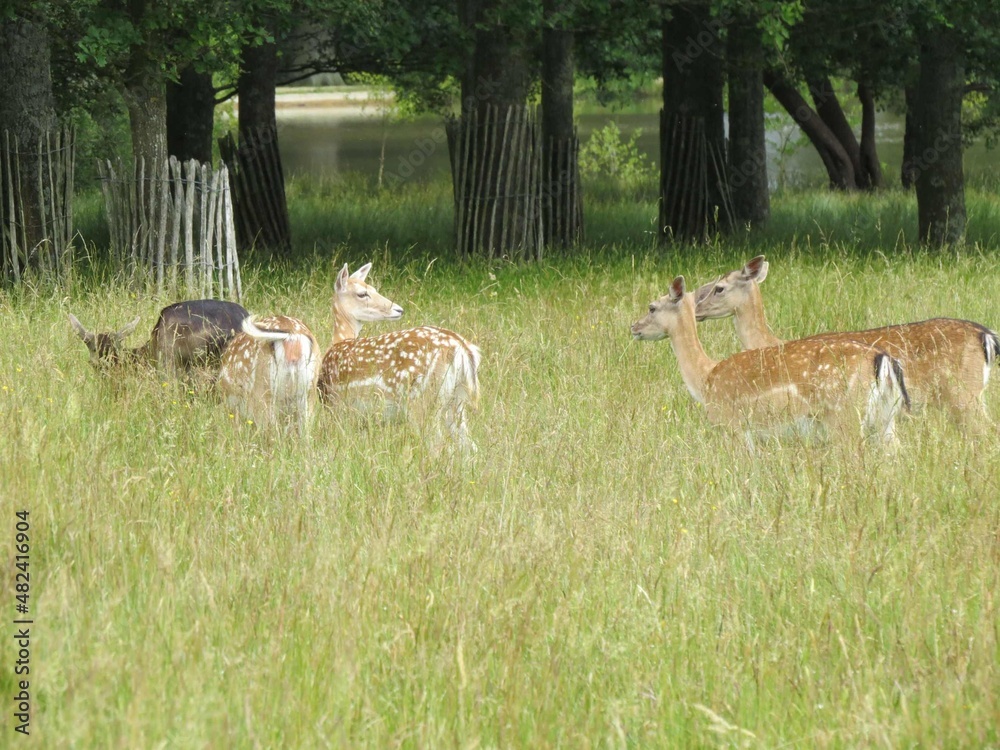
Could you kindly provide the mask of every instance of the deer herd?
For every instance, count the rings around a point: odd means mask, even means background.
[[[359,337],[362,323],[398,320],[404,309],[381,295],[365,280],[372,266],[369,262],[350,275],[346,264],[335,280],[332,308],[335,329],[332,344],[323,356],[315,336],[302,320],[280,314],[257,318],[235,303],[207,300],[181,302],[163,309],[148,342],[137,349],[123,348],[123,339],[137,327],[138,318],[116,333],[91,333],[70,313],[69,319],[75,333],[89,348],[92,364],[102,370],[146,363],[172,374],[189,374],[197,366],[216,372],[217,388],[228,407],[250,422],[306,433],[316,397],[332,408],[346,402],[365,410],[381,412],[386,418],[407,417],[438,438],[439,444],[450,438],[461,451],[476,451],[466,423],[466,411],[478,405],[480,349],[450,330],[428,326],[396,331],[373,337]]]
[[[760,288],[769,270],[764,256],[760,256],[690,293],[681,275],[673,280],[666,295],[650,304],[646,315],[630,327],[635,340],[670,339],[684,383],[693,398],[704,406],[709,421],[743,435],[752,451],[757,437],[789,435],[829,437],[859,434],[887,448],[896,445],[896,419],[899,413],[939,407],[963,428],[988,423],[982,396],[1000,349],[1000,336],[974,322],[941,318],[862,331],[823,333],[792,341],[778,340],[767,325]],[[87,345],[93,365],[102,370],[149,364],[171,375],[190,375],[195,368],[211,371],[226,405],[248,421],[306,434],[315,398],[335,410],[343,403],[390,418],[408,418],[439,444],[451,443],[463,452],[476,451],[465,418],[478,403],[480,349],[458,334],[432,325],[361,337],[362,324],[398,320],[404,311],[366,282],[371,263],[350,274],[346,264],[336,277],[332,304],[333,340],[322,356],[316,337],[301,320],[283,315],[252,316],[238,304],[214,300],[185,301],[163,308],[147,343],[136,349],[124,348],[123,341],[138,326],[138,318],[116,333],[90,333],[72,313],[68,316],[74,332]],[[698,338],[697,322],[732,316],[743,351],[720,361],[710,359]]]

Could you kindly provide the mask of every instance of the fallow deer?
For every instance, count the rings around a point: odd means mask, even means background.
[[[224,348],[240,329],[242,322],[249,314],[243,307],[235,303],[217,300],[192,300],[173,304],[162,309],[148,341],[142,346],[132,349],[123,346],[124,340],[136,327],[140,320],[139,316],[118,332],[96,333],[87,330],[72,313],[68,316],[75,333],[88,347],[92,365],[101,370],[122,366],[146,365],[156,366],[170,374],[189,372],[193,366],[218,366]]]
[[[720,362],[708,358],[697,336],[694,294],[686,294],[683,276],[675,278],[667,295],[650,304],[648,314],[631,326],[634,339],[655,340],[670,337],[684,381],[691,395],[706,407],[708,418],[715,424],[744,429],[751,448],[754,433],[778,433],[789,430],[808,433],[825,431],[831,434],[860,429],[864,435],[887,444],[895,444],[895,418],[900,409],[909,405],[901,367],[892,357],[874,347],[851,341],[806,340],[740,353]]]
[[[466,420],[466,410],[477,405],[479,389],[478,382],[479,349],[454,332],[440,328],[427,326],[391,332],[373,337],[358,337],[363,323],[399,319],[404,310],[381,295],[365,281],[371,267],[369,262],[350,275],[346,264],[340,271],[335,283],[333,310],[335,325],[333,342],[323,358],[319,379],[319,392],[324,403],[331,404],[344,400],[357,406],[379,408],[388,418],[404,413],[415,419],[431,418],[442,438],[445,430],[463,450],[475,451],[476,447],[470,437]]]
[[[307,429],[312,395],[315,388],[319,353],[317,340],[305,324],[294,318],[279,315],[244,319],[241,332],[235,336],[224,351],[218,384],[227,404],[243,417],[264,425],[295,426],[302,435]]]
[[[880,347],[902,363],[915,410],[930,403],[948,410],[960,425],[966,425],[975,418],[988,421],[983,396],[992,368],[1000,351],[1000,338],[995,332],[975,322],[946,318],[935,318],[923,321],[852,332],[833,332],[809,336],[810,340],[836,341],[851,340]],[[698,289],[696,293],[696,313],[698,321],[733,316],[737,334],[744,348],[751,349],[778,345],[784,342],[773,334],[767,324],[759,285],[767,277],[768,263],[763,256],[756,256],[741,269],[727,273],[717,280]]]

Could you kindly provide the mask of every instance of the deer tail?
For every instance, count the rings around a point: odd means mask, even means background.
[[[445,381],[442,388],[442,394],[451,393],[456,401],[461,404],[467,404],[473,408],[477,406],[479,397],[478,366],[481,359],[481,354],[478,347],[463,341],[455,345],[452,360],[445,375]]]
[[[984,379],[988,378],[989,370],[994,364],[1000,352],[1000,335],[988,329],[981,334],[981,340],[984,356],[986,369]]]
[[[910,397],[906,387],[903,367],[898,360],[885,353],[878,353],[875,358],[874,363],[875,375],[877,383],[876,387],[882,396],[888,399],[901,401],[902,408],[909,412],[911,405]]]
[[[257,341],[281,341],[286,340],[293,335],[289,332],[263,329],[258,328],[255,323],[253,315],[244,319],[242,323],[242,331]]]

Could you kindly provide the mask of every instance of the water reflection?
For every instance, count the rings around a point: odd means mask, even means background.
[[[383,116],[374,108],[332,108],[278,109],[279,139],[286,175],[311,175],[328,177],[347,172],[359,172],[376,177],[382,167],[385,179],[391,182],[395,179],[427,181],[444,177],[450,169],[442,119],[436,116],[423,116],[410,120],[398,120]],[[773,190],[781,184],[788,187],[826,185],[826,172],[816,152],[794,126],[782,125],[780,117],[770,117],[767,138],[769,179]],[[658,114],[620,114],[585,114],[578,118],[580,134],[583,139],[612,120],[617,122],[625,139],[637,129],[643,130],[636,144],[654,165],[659,163]],[[903,122],[900,116],[880,111],[877,126],[877,147],[889,184],[897,184],[902,152]],[[966,150],[965,166],[967,176],[974,178],[994,172],[1000,159],[997,151],[987,151],[983,144],[975,144]]]

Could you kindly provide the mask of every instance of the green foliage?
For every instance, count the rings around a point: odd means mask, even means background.
[[[131,46],[143,42],[143,36],[128,17],[119,13],[107,12],[97,12],[83,34],[76,42],[76,58],[79,63],[92,63],[99,68],[109,67],[113,61],[126,55]]]
[[[756,18],[758,27],[762,33],[762,44],[765,49],[771,52],[779,52],[784,49],[789,39],[792,28],[802,21],[805,9],[805,0],[755,0],[747,4],[742,0],[737,0],[735,4],[739,6],[750,5],[742,11],[751,18]]]
[[[641,129],[635,129],[626,140],[616,122],[612,121],[602,128],[593,132],[580,150],[579,161],[581,176],[586,180],[603,182],[617,192],[635,195],[648,189],[656,180],[656,171],[646,156],[638,149],[637,142],[642,133]]]
[[[97,160],[124,158],[129,157],[130,133],[128,119],[119,97],[113,92],[105,92],[99,100],[95,100],[89,108],[75,107],[63,116],[74,125],[76,136],[76,152],[74,180],[78,193],[83,193],[97,186],[98,175],[96,165]]]
[[[577,116],[593,112],[643,112],[656,113],[662,106],[662,85],[658,79],[652,76],[638,74],[626,79],[599,81],[589,77],[578,77],[574,86],[574,111]]]
[[[409,113],[427,111],[450,112],[458,98],[457,80],[463,70],[463,62],[470,53],[470,35],[459,22],[454,3],[441,0],[420,0],[416,2],[395,1],[378,3],[346,2],[343,11],[332,15],[330,49],[322,55],[341,73],[379,75],[391,80],[400,106]]]
[[[595,80],[603,101],[610,102],[621,99],[623,83],[634,79],[645,80],[655,79],[662,75],[662,24],[663,10],[647,3],[620,3],[603,0],[585,0],[571,4],[570,16],[564,23],[574,30],[575,47],[574,52],[575,62],[579,75]]]

